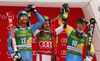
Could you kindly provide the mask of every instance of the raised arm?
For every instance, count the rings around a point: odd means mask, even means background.
[[[31,12],[36,15],[37,19],[38,17],[39,22],[38,22],[34,25],[32,27],[32,32],[34,33],[38,28],[42,26],[42,25],[45,21],[41,15],[37,12],[34,5],[30,4],[25,8],[26,13],[27,12]]]
[[[59,15],[58,21],[59,25],[62,25],[56,29],[56,33],[57,35],[62,32],[65,27],[66,29],[67,23],[67,19],[69,11],[69,5],[66,3],[62,5],[61,11]]]
[[[60,34],[63,30],[64,25],[63,21],[60,27],[59,25],[59,27],[55,29],[56,33],[56,35]]]
[[[38,22],[32,26],[32,32],[34,33],[38,28],[42,26],[45,21],[41,15],[37,12],[35,12],[35,14],[37,17],[39,21],[40,22]]]

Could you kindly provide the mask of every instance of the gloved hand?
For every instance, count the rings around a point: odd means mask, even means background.
[[[87,56],[84,60],[85,61],[92,61],[92,57],[91,56]]]
[[[69,13],[69,7],[68,3],[64,3],[62,6],[61,11],[63,13]]]
[[[35,6],[32,4],[31,4],[27,5],[27,7],[25,9],[26,12],[30,12],[35,13],[36,11]]]
[[[13,60],[16,61],[21,61],[21,58],[20,53],[13,53],[12,52],[11,57],[13,57]]]

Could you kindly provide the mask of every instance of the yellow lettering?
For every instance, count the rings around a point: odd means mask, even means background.
[[[78,40],[80,39],[75,36],[71,35],[71,37],[77,40]],[[85,40],[81,39],[80,40],[80,41],[85,42]]]

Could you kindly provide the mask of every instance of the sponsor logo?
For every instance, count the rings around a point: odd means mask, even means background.
[[[40,41],[39,44],[40,47],[49,48],[53,47],[52,46],[52,42],[50,41]]]
[[[7,16],[8,15],[4,15],[0,14],[0,18],[3,19],[8,19]],[[13,20],[15,16],[16,15],[12,15]]]
[[[9,24],[7,27],[7,30],[10,30]]]
[[[8,34],[10,32],[10,28],[9,25],[7,26]]]
[[[32,43],[37,43],[35,38],[32,38]]]
[[[0,18],[3,19],[7,19],[7,16],[5,15],[0,14]]]
[[[43,17],[47,20],[50,19],[46,16]]]
[[[61,52],[61,55],[66,55],[66,50],[61,50],[60,54]]]
[[[61,41],[61,43],[67,43],[67,38],[62,38]]]
[[[33,55],[37,55],[37,51],[32,51],[33,53]]]
[[[95,20],[91,20],[91,23],[95,22],[93,21]]]
[[[6,58],[12,58],[10,53],[11,52],[7,51],[7,55],[8,57]]]
[[[8,34],[10,32],[10,28],[9,25],[7,26]],[[16,25],[12,26],[15,27],[15,26]]]
[[[27,33],[29,31],[24,30],[22,31],[20,32],[22,33]]]

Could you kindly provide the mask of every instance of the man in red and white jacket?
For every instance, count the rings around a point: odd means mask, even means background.
[[[36,37],[36,41],[38,46],[37,55],[36,61],[52,61],[52,50],[53,52],[52,47],[53,49],[52,44],[52,36],[50,28],[50,20],[48,16],[43,16],[43,17],[45,20],[44,24],[42,26],[42,30],[40,31],[39,29],[35,31],[34,36]],[[60,34],[63,30],[64,24],[64,22],[62,22],[62,25],[55,29],[56,33],[56,35]]]
[[[42,26],[42,30],[40,31],[39,29],[35,31],[34,36],[36,37],[36,41],[38,46],[37,55],[36,61],[53,61],[52,56],[53,49],[51,48],[53,48],[52,43],[52,36],[50,28],[51,23],[50,22],[50,18],[47,16],[43,16],[43,17],[45,21]],[[60,34],[63,30],[63,28],[67,25],[65,20],[67,20],[67,18],[68,17],[64,18],[66,17],[63,17],[63,20],[61,26],[59,26],[59,27],[55,29],[56,35]],[[67,15],[66,16],[68,16],[67,12],[68,13],[69,12],[69,8],[66,8],[67,5],[63,6],[62,4],[62,8],[60,13],[64,12],[62,13],[64,13],[63,16]]]

